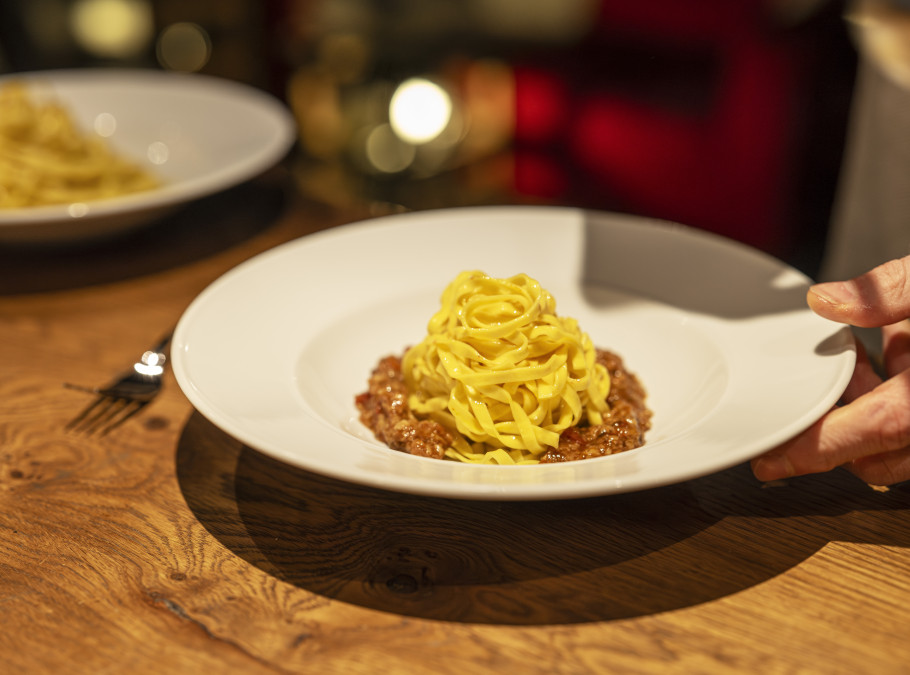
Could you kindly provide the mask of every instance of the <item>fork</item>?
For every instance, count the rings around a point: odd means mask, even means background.
[[[143,353],[138,361],[133,364],[130,369],[103,387],[88,387],[64,382],[66,388],[94,394],[96,398],[65,426],[67,430],[91,434],[105,435],[125,422],[136,414],[157,396],[161,389],[165,363],[167,359],[166,351],[171,338],[170,333],[156,345]]]

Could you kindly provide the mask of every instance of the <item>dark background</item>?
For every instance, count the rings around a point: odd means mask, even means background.
[[[174,0],[5,0],[0,6],[0,73],[74,67],[137,67],[195,71],[242,81],[269,91],[288,102],[300,122],[300,141],[290,161],[302,194],[331,204],[374,203],[409,209],[492,203],[564,204],[654,216],[712,231],[760,248],[815,276],[820,261],[838,179],[857,59],[839,2],[744,0],[567,0],[560,2],[501,0],[230,0],[186,2]],[[430,78],[451,93],[460,128],[420,147],[382,146],[389,157],[405,158],[392,168],[377,163],[367,147],[372,132],[388,123],[388,99],[401,82],[412,77]]]

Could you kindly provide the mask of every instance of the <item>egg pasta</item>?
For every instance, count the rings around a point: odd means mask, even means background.
[[[112,152],[101,137],[82,133],[64,108],[56,102],[35,102],[22,82],[12,82],[0,88],[0,208],[17,208],[90,201],[150,189],[160,184],[154,177],[137,166]]]
[[[504,464],[536,463],[539,455],[557,446],[562,432],[583,422],[593,425],[601,424],[609,408],[610,377],[605,367],[596,361],[596,351],[588,335],[582,332],[574,319],[557,316],[555,299],[533,279],[523,273],[506,279],[493,278],[479,271],[462,272],[442,293],[440,310],[430,319],[425,340],[406,351],[400,366],[408,391],[408,406],[418,418],[434,420],[453,433],[453,445],[445,451],[448,458],[468,462]]]

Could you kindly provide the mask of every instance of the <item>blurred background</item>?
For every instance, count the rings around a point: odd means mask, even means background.
[[[580,206],[664,218],[728,236],[771,253],[814,276],[821,257],[841,164],[857,59],[844,19],[844,3],[814,0],[254,0],[4,0],[0,5],[0,73],[74,67],[140,67],[204,73],[247,83],[273,93],[287,103],[298,121],[299,142],[288,162],[302,195],[336,206],[377,205],[385,210],[421,209],[463,205],[533,203]]]

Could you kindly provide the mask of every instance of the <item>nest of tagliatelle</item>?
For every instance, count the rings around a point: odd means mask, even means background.
[[[501,465],[547,463],[593,458],[640,447],[652,420],[644,387],[616,353],[596,347],[573,318],[557,316],[555,300],[537,281],[523,274],[500,280],[475,270],[461,273],[442,293],[440,310],[430,319],[425,339],[402,354],[383,357],[370,376],[367,390],[355,397],[361,420],[380,441],[395,450],[433,458]]]

